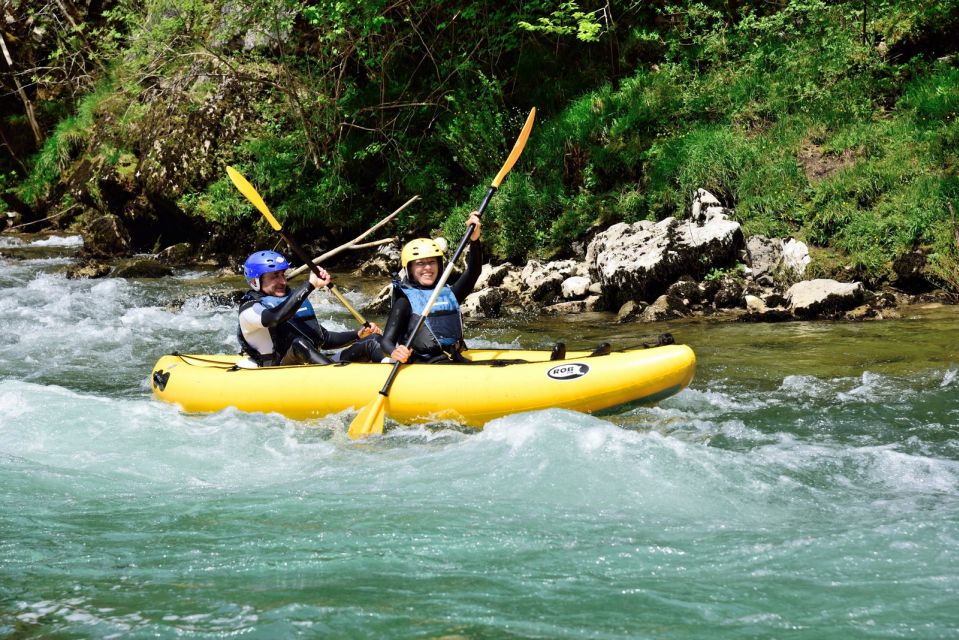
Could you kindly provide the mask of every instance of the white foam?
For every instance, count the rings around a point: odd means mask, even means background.
[[[954,384],[957,379],[957,374],[959,374],[959,370],[955,369],[950,369],[945,372],[940,387],[944,388]]]
[[[83,238],[79,235],[75,235],[71,236],[51,236],[47,238],[31,242],[29,246],[42,247],[79,247],[83,246]]]
[[[911,493],[955,495],[959,492],[959,462],[901,452],[891,447],[865,448],[868,458],[867,462],[871,473],[871,480],[878,485],[886,487],[898,494]]]
[[[173,278],[179,280],[186,281],[197,280],[207,278],[211,275],[209,271],[202,271],[196,270],[194,271],[186,271],[174,274]]]
[[[779,389],[792,397],[799,398],[810,398],[815,399],[830,398],[834,396],[835,390],[833,386],[822,380],[814,376],[806,375],[789,375],[784,378]]]
[[[885,380],[881,375],[868,371],[864,371],[861,377],[860,384],[846,392],[838,392],[837,399],[841,402],[851,401],[870,402],[877,402],[886,390]]]
[[[124,486],[134,491],[141,483],[145,488],[189,483],[193,485],[232,488],[295,484],[337,472],[337,468],[322,463],[342,450],[328,435],[343,426],[339,419],[314,421],[309,428],[278,415],[248,414],[230,410],[203,416],[184,415],[176,407],[154,401],[150,397],[117,399],[71,391],[58,387],[0,379],[0,453],[17,456],[46,467],[84,474],[87,483],[109,487]]]
[[[0,385],[0,415],[4,416],[4,420],[15,420],[27,415],[31,412],[31,406],[28,400],[22,393],[15,389],[6,389]]]
[[[476,349],[521,349],[525,348],[521,344],[519,335],[509,342],[505,342],[500,340],[494,340],[482,337],[482,335],[467,335],[467,342],[470,347]]]

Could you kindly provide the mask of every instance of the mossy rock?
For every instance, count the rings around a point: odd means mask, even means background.
[[[169,267],[161,264],[152,258],[145,258],[143,259],[135,259],[120,266],[118,266],[113,275],[120,278],[159,278],[169,276],[173,274],[173,270]]]

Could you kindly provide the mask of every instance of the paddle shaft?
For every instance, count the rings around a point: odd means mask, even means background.
[[[372,433],[382,433],[384,421],[384,412],[390,389],[399,369],[400,363],[396,362],[392,368],[384,385],[372,403],[365,406],[351,423],[348,432],[350,438],[364,437]],[[506,161],[494,179],[476,214],[479,218],[488,206],[490,200],[521,155],[533,125],[536,111],[535,106],[530,112],[522,129]],[[421,328],[451,274],[453,266],[460,256],[476,227],[471,223],[436,285],[405,345],[408,348]]]
[[[476,226],[472,223],[468,228],[443,272],[417,321],[404,346],[409,348],[430,312],[432,307],[452,273],[453,266],[462,254]],[[390,389],[402,363],[395,362],[389,375],[379,393],[384,396],[388,396]],[[488,190],[477,212],[477,217],[481,217],[497,188],[492,186]]]
[[[278,232],[288,245],[299,260],[308,265],[310,269],[318,278],[323,279],[318,266],[310,259],[302,248],[289,236],[281,229]],[[344,305],[357,321],[361,323],[365,328],[370,328],[370,324],[342,295],[333,283],[325,285],[336,298]]]
[[[307,265],[318,278],[323,279],[316,264],[307,256],[298,243],[285,233],[280,223],[270,211],[264,200],[254,186],[241,174],[232,167],[227,165],[226,170],[229,177],[236,187],[263,215],[274,230],[278,232],[290,247],[296,256]],[[363,318],[339,292],[331,282],[327,287],[347,309],[359,323],[368,329],[372,326]]]

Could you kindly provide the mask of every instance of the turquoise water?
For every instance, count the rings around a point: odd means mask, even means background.
[[[209,294],[237,286],[195,271],[160,281],[70,281],[59,274],[75,249],[70,238],[27,245],[0,237],[0,494],[0,637],[612,638],[955,638],[959,630],[959,308],[907,309],[902,319],[858,324],[804,323],[769,325],[693,322],[654,326],[616,325],[603,315],[551,320],[520,318],[472,325],[475,345],[542,347],[560,338],[575,348],[607,340],[621,346],[666,329],[698,351],[699,368],[692,387],[652,408],[632,408],[598,418],[560,410],[515,415],[493,422],[482,432],[396,427],[381,438],[356,444],[345,437],[349,413],[306,423],[231,411],[193,417],[152,399],[146,379],[154,360],[167,351],[233,352],[233,311],[213,305]],[[318,301],[318,311],[332,329],[352,325],[333,301]],[[370,295],[365,287],[350,296],[359,304]]]

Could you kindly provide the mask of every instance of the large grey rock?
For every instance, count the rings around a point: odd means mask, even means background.
[[[580,300],[571,300],[547,306],[542,309],[542,313],[553,315],[565,315],[593,311],[597,311],[598,296],[591,296]]]
[[[111,267],[106,264],[94,261],[87,260],[76,264],[67,268],[65,276],[69,279],[95,279],[107,276],[111,271]]]
[[[758,313],[760,314],[766,312],[768,308],[764,301],[758,297],[751,295],[746,295],[745,300],[746,310],[750,313]]]
[[[461,310],[464,315],[469,317],[486,318],[493,318],[501,316],[501,310],[505,297],[503,290],[495,287],[486,287],[467,296],[461,305]]]
[[[604,296],[612,308],[618,308],[629,299],[648,301],[661,295],[668,286],[685,274],[697,279],[714,267],[728,267],[735,262],[744,242],[741,226],[727,216],[728,210],[713,205],[687,220],[668,218],[659,222],[640,221],[633,224],[619,223],[597,235],[589,245],[586,260],[592,280],[601,284]]]
[[[864,294],[864,288],[861,282],[843,283],[830,279],[815,279],[794,284],[786,291],[786,298],[790,305],[790,309],[795,316],[804,319],[836,317],[846,311],[854,308],[862,302]]]
[[[507,262],[496,266],[494,266],[488,263],[483,265],[481,272],[474,287],[475,290],[480,290],[487,287],[497,287],[502,285],[511,272],[515,271],[515,267],[511,263]]]
[[[641,221],[632,224],[618,223],[597,235],[588,247],[586,261],[590,268],[590,276],[603,287],[604,294],[613,302],[614,309],[629,300],[649,300],[665,290],[677,270],[678,255],[672,247],[678,243],[676,229],[678,223],[673,217],[659,222]]]
[[[167,277],[173,274],[173,270],[169,267],[160,263],[156,260],[152,258],[133,259],[117,268],[113,273],[113,277],[124,278],[156,278]]]
[[[774,274],[782,263],[782,240],[757,235],[749,237],[746,241],[746,250],[753,277],[758,278],[767,274]]]
[[[732,277],[724,276],[715,284],[715,291],[712,296],[713,306],[717,309],[722,309],[737,308],[742,306],[744,302],[744,290],[741,282]]]
[[[589,278],[585,276],[572,276],[565,279],[561,284],[561,294],[564,299],[569,300],[585,298],[588,293],[591,282]]]
[[[564,279],[573,275],[578,275],[580,267],[578,261],[571,260],[567,260],[548,262],[544,263],[537,260],[530,260],[522,269],[520,275],[521,280],[525,283],[526,287],[531,289],[535,287],[538,281],[553,275],[561,275]]]
[[[699,217],[705,209],[716,206],[722,206],[721,202],[716,196],[704,189],[699,188],[694,196],[691,211],[691,216],[695,218]]]
[[[392,277],[394,273],[401,268],[400,262],[401,256],[400,250],[394,243],[388,243],[378,247],[374,255],[360,266],[358,270],[359,274],[365,277]]]
[[[810,260],[808,247],[800,241],[791,238],[787,239],[771,238],[763,236],[752,236],[746,242],[746,253],[754,279],[758,281],[765,277],[777,278],[792,280],[802,277]]]
[[[665,294],[683,301],[684,306],[699,303],[702,298],[703,291],[698,283],[687,279],[682,279],[670,285],[667,289]]]
[[[573,260],[557,261],[546,263],[531,259],[519,274],[520,295],[531,302],[543,305],[553,304],[560,301],[562,297],[562,284],[564,280],[579,273],[579,263]]]
[[[631,300],[622,305],[622,306],[617,313],[616,322],[621,323],[632,322],[645,310],[648,305],[644,302],[634,301]]]
[[[660,296],[641,313],[639,320],[643,322],[654,322],[678,318],[684,316],[687,309],[682,305],[682,301],[670,296],[664,295]]]

